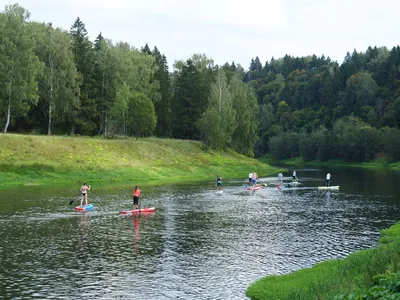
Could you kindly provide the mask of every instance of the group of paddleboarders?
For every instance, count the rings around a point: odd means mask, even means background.
[[[279,172],[281,173],[278,173],[277,178],[279,184],[282,185],[283,185],[283,178],[284,180],[283,172]],[[293,170],[292,176],[292,180],[293,182],[297,182],[298,181],[297,174],[296,170]]]
[[[250,172],[248,176],[248,180],[249,186],[251,186],[255,187],[257,184],[258,177],[257,173],[253,171],[254,172]]]
[[[283,185],[283,174],[281,171],[277,176],[278,183],[281,185]],[[326,176],[326,186],[329,187],[330,187],[331,174],[328,172]],[[298,182],[297,174],[296,170],[293,170],[292,179],[293,182]]]
[[[88,192],[91,188],[91,186],[86,184],[86,182],[84,182],[80,189],[82,196],[80,205],[82,206],[84,201],[86,206],[88,205]],[[141,191],[137,184],[133,190],[133,204],[134,208],[139,209],[139,200],[141,197]],[[248,179],[249,185],[254,187],[257,185],[257,181],[258,177],[256,172],[249,172]],[[216,190],[221,192],[222,188],[222,177],[219,175],[217,175],[216,182]],[[330,187],[331,174],[328,172],[326,176],[326,187]],[[284,177],[282,172],[280,172],[277,177],[278,177],[278,181],[282,186]],[[293,170],[292,178],[295,183],[298,180],[296,170]]]
[[[82,196],[81,202],[80,206],[83,206],[83,202],[85,199],[85,205],[88,206],[88,192],[91,188],[91,186],[86,184],[86,182],[84,182],[80,189]],[[133,190],[133,204],[134,208],[138,209],[139,207],[139,200],[141,197],[141,191],[138,187],[138,185],[137,184]],[[222,181],[221,184],[222,186]]]

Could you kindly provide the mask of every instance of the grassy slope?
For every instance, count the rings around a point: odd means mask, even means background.
[[[287,275],[279,276],[271,276],[263,278],[255,282],[247,289],[246,293],[252,300],[271,299],[302,299],[306,300],[319,299],[333,299],[334,296],[338,296],[345,293],[351,293],[357,291],[363,291],[373,285],[372,277],[377,274],[382,274],[388,271],[394,272],[400,269],[400,222],[390,228],[382,231],[381,245],[374,249],[370,249],[357,252],[350,255],[344,259],[333,260],[317,264],[310,268],[297,271]]]
[[[202,151],[200,142],[181,140],[148,138],[142,139],[125,139],[111,140],[85,137],[39,136],[7,134],[8,135],[0,135],[0,184],[41,183],[94,181],[129,181],[134,180],[138,183],[150,182],[165,182],[212,179],[219,173],[225,178],[246,178],[249,171],[255,171],[262,176],[276,174],[276,169],[254,159],[250,159],[231,151],[226,152]]]

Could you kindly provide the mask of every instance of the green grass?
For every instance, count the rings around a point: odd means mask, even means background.
[[[390,228],[381,232],[382,236],[380,240],[380,244],[377,248],[365,250],[354,253],[343,259],[333,260],[317,264],[310,268],[300,270],[287,275],[266,277],[259,280],[252,284],[246,291],[246,295],[254,300],[269,299],[302,299],[306,300],[317,299],[332,299],[336,296],[342,294],[364,291],[374,285],[373,278],[376,274],[382,274],[388,272],[395,272],[400,269],[400,222]]]
[[[257,160],[248,158],[233,151],[203,151],[200,142],[196,141],[152,138],[145,138],[137,140],[132,138],[122,139],[110,139],[83,137],[45,136],[2,134],[0,138],[0,185],[36,183],[79,182],[86,180],[90,182],[109,182],[134,181],[138,183],[143,183],[148,181],[157,182],[195,181],[205,179],[213,179],[220,173],[224,179],[242,177],[247,179],[248,172],[253,170],[262,176],[274,174],[278,171],[270,166]]]

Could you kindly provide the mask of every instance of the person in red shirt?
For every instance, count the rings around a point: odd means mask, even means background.
[[[138,187],[137,185],[136,185],[133,192],[133,205],[136,206],[136,209],[140,208],[139,207],[139,199],[141,196],[141,191]]]

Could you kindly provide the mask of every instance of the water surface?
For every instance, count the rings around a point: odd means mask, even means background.
[[[248,192],[243,188],[246,178],[224,182],[224,192],[221,196],[214,193],[214,181],[190,184],[143,187],[142,207],[156,206],[157,212],[132,216],[119,215],[120,210],[133,207],[129,187],[97,188],[93,185],[88,198],[95,206],[95,211],[87,213],[76,213],[68,203],[71,199],[78,199],[78,192],[68,189],[31,186],[0,190],[0,298],[113,299],[245,299],[245,289],[254,281],[266,275],[285,274],[332,258],[343,258],[355,251],[376,246],[380,231],[394,224],[400,216],[400,204],[396,185],[400,178],[399,173],[353,169],[330,169],[333,185],[340,185],[340,191],[317,191],[316,186],[323,185],[327,170],[315,169],[297,169],[301,187],[280,192],[275,186],[275,177],[261,178],[270,185],[256,192]]]

